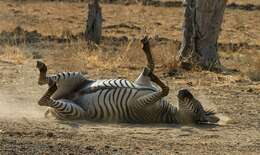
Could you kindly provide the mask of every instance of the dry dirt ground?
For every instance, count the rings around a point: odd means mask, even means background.
[[[81,38],[80,33],[84,31],[84,27],[86,12],[86,3],[29,1],[30,2],[0,1],[0,117],[0,154],[120,154],[260,154],[260,27],[260,10],[227,9],[220,38],[220,54],[222,65],[235,70],[220,74],[203,71],[180,71],[176,72],[174,68],[175,64],[174,57],[179,47],[181,35],[181,23],[183,19],[183,7],[164,7],[144,6],[140,4],[125,5],[121,4],[102,4],[103,12],[103,36],[101,45],[93,49],[89,48]],[[176,105],[176,92],[182,88],[188,88],[205,106],[216,110],[221,120],[218,126],[193,126],[154,124],[145,125],[135,124],[111,124],[84,122],[67,122],[44,118],[43,114],[46,108],[37,105],[37,101],[47,88],[36,85],[38,73],[35,67],[35,60],[40,59],[46,62],[49,67],[51,73],[66,71],[80,71],[90,78],[125,78],[133,80],[137,77],[145,63],[139,40],[144,34],[148,34],[154,38],[152,48],[156,61],[156,72],[170,87],[170,95],[166,98]],[[258,0],[247,1],[258,6]]]

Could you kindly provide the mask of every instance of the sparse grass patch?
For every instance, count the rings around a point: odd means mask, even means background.
[[[134,69],[140,71],[147,65],[146,57],[142,49],[142,45],[138,39],[134,41],[130,41],[129,44],[120,45],[115,49],[110,47],[110,45],[102,45],[94,50],[89,49],[89,48],[86,44],[86,42],[82,41],[71,43],[62,47],[54,47],[56,52],[47,56],[44,56],[44,60],[51,66],[51,71],[55,72],[64,71],[74,71],[87,72],[94,69],[97,72],[110,71],[108,72],[119,73],[125,75],[132,74]],[[160,72],[170,72],[175,69],[176,69],[177,65],[176,57],[177,55],[177,48],[174,43],[168,43],[164,44],[159,44],[150,46],[155,60],[156,70]]]
[[[253,81],[260,81],[260,54],[256,54],[255,56],[251,56],[252,61],[249,61],[250,65],[249,63],[249,67],[247,73],[248,77]]]
[[[230,69],[235,69],[240,71],[242,77],[247,78],[248,78],[253,81],[260,81],[260,51],[250,50],[246,50],[248,51],[241,51],[233,53],[231,52],[220,52],[221,61],[225,67],[226,67]]]
[[[22,49],[22,48],[14,46],[6,45],[2,47],[0,51],[0,61],[7,62],[7,63],[20,64],[24,64],[30,57],[31,59],[31,55],[27,52]]]
[[[154,49],[156,53],[154,53],[156,63],[160,66],[161,66],[161,69],[167,71],[168,73],[172,71],[172,70],[176,70],[179,66],[177,58],[178,54],[178,48],[176,44],[172,42],[169,42],[171,43],[165,45],[161,45]]]
[[[177,45],[171,42],[165,44],[163,43],[154,45],[152,40],[151,42],[151,49],[152,53],[155,63],[156,69],[161,70],[168,72],[177,68],[178,67],[177,56]],[[141,68],[145,66],[146,66],[147,62],[146,57],[142,49],[142,46],[139,40],[134,42],[130,44],[132,45],[128,45],[126,49],[121,51],[121,54],[120,52],[122,62],[121,66],[127,66],[130,68]]]
[[[80,51],[78,52],[73,53],[72,59],[76,62],[77,62],[83,65],[83,66],[87,66],[87,68],[107,69],[110,70],[119,66],[121,61],[119,56],[115,54],[114,55],[110,53],[103,52],[97,51],[89,52],[85,51],[85,52]]]
[[[131,46],[129,50],[125,50],[125,47],[120,47],[119,51],[108,51],[103,47],[101,47],[95,50],[87,50],[75,49],[72,53],[72,55],[69,61],[72,62],[76,62],[83,70],[86,69],[96,69],[97,71],[106,70],[112,71],[115,70],[121,70],[138,69],[142,68],[146,63],[145,56],[143,52],[142,53],[141,45],[140,47],[134,43],[135,45]]]
[[[246,75],[246,76],[250,78],[250,80],[255,81],[260,81],[260,53],[258,52],[253,51],[249,51],[245,54],[242,55],[244,56],[239,59],[235,62],[240,65],[240,69],[242,73]]]

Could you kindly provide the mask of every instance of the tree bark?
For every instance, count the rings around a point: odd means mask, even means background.
[[[210,70],[220,68],[221,65],[219,60],[218,51],[218,47],[217,43],[223,19],[225,7],[226,7],[227,0],[186,0],[185,19],[183,27],[183,38],[181,47],[179,51],[179,58],[182,63],[188,61],[193,64],[196,64],[206,69]]]
[[[88,7],[89,8],[88,13],[88,17],[86,25],[85,35],[85,39],[89,42],[89,41],[93,41],[94,43],[99,44],[101,39],[102,27],[102,14],[101,7],[99,5],[99,0],[94,0],[94,2],[89,4]]]

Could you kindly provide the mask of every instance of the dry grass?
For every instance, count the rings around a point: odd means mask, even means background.
[[[228,3],[232,3],[243,4],[249,4],[260,5],[260,1],[258,0],[228,0]]]
[[[94,50],[89,48],[84,41],[79,41],[76,43],[69,44],[62,47],[55,47],[53,54],[43,56],[44,61],[51,66],[51,72],[68,71],[81,71],[86,73],[94,69],[95,72],[101,72],[120,73],[126,75],[132,74],[133,70],[137,70],[140,71],[147,63],[145,55],[142,49],[142,45],[139,40],[130,41],[126,44],[120,45],[117,50],[109,49],[108,45],[102,45]],[[177,53],[177,48],[175,44],[170,42],[166,44],[161,44],[153,45],[153,40],[152,43],[151,48],[153,56],[155,60],[156,70],[159,71],[168,72],[172,70],[177,67],[177,63],[176,59]]]
[[[260,55],[259,50],[257,51],[253,50],[249,50],[245,52],[242,51],[238,52],[231,53],[233,52],[220,52],[220,55],[223,65],[228,68],[236,69],[240,70],[241,75],[250,79],[253,81],[260,81]]]
[[[23,50],[21,49],[23,48],[13,46],[5,45],[5,46],[1,48],[0,53],[0,61],[6,62],[8,63],[19,64],[23,64],[32,56],[29,53]]]
[[[232,3],[245,4],[260,4],[260,1],[258,0],[228,0],[228,3]],[[174,1],[172,2],[177,1],[183,1],[181,0],[159,0],[162,1],[167,2],[170,1]]]
[[[0,1],[0,13],[2,17],[0,21],[0,31],[11,31],[20,24],[25,30],[31,31],[36,30],[43,35],[52,35],[61,36],[63,31],[70,30],[73,34],[83,32],[85,28],[86,11],[86,3],[62,3],[52,2],[30,3],[22,3],[22,5],[16,5],[16,3],[12,4]],[[104,18],[103,27],[114,25],[119,25],[119,28],[118,27],[103,29],[103,36],[133,36],[137,38],[147,30],[150,35],[158,35],[165,38],[181,40],[183,16],[184,8],[175,8],[153,7],[152,6],[146,7],[135,5],[126,6],[122,5],[102,4],[103,18]],[[257,11],[247,11],[226,9],[221,35],[219,39],[221,43],[231,43],[247,42],[251,44],[255,44],[260,45],[259,12]],[[120,26],[123,23],[129,26],[134,26],[139,28],[133,28],[121,27]]]
[[[43,35],[51,35],[60,36],[66,32],[70,32],[74,34],[84,31],[85,18],[86,14],[86,3],[62,3],[52,2],[30,3],[23,3],[19,6],[18,3],[0,2],[0,12],[3,16],[5,20],[0,20],[0,31],[10,31],[19,25],[26,30],[30,31],[35,30]],[[104,23],[104,27],[111,26],[103,30],[103,36],[108,37],[119,37],[123,36],[128,38],[139,38],[147,30],[148,35],[152,36],[157,35],[161,37],[173,40],[174,39],[181,40],[181,30],[183,18],[183,8],[145,7],[137,5],[123,6],[125,5],[118,5],[102,4]],[[101,68],[104,70],[116,71],[121,70],[126,72],[130,69],[141,69],[146,63],[145,57],[141,49],[141,44],[137,41],[130,41],[129,44],[119,45],[115,42],[103,45],[98,49],[91,52],[85,45],[80,45],[77,43],[68,45],[66,49],[60,48],[57,53],[45,56],[45,60],[53,64],[61,63],[60,68],[54,65],[53,68],[59,71],[65,70],[86,71],[90,68]],[[260,32],[259,25],[259,13],[256,11],[226,10],[222,33],[219,41],[222,43],[232,43],[247,42],[251,44],[259,45]],[[178,47],[171,43],[153,46],[152,50],[157,64],[157,68],[166,72],[175,68],[177,64],[175,60],[176,54]],[[235,68],[245,67],[236,63]],[[130,27],[119,27],[123,23]],[[111,48],[116,48],[116,50],[111,50]],[[230,59],[229,63],[234,61]],[[52,47],[47,47],[53,50]],[[56,61],[58,59],[63,61]]]
[[[95,68],[100,69],[102,68],[106,70],[111,70],[114,68],[115,68],[119,67],[122,61],[120,56],[115,55],[111,53],[107,53],[102,51],[77,51],[72,54],[72,58],[70,61],[78,62],[79,63],[88,68]]]
[[[8,108],[0,108],[3,111],[17,112],[17,123],[9,119],[5,112],[0,115],[7,116],[7,120],[0,118],[0,135],[4,138],[0,143],[0,154],[16,153],[39,154],[70,154],[186,154],[190,154],[196,151],[196,154],[210,154],[217,152],[221,154],[259,154],[259,121],[260,116],[259,109],[260,97],[259,82],[253,82],[242,77],[240,73],[236,74],[226,75],[203,71],[185,72],[175,78],[161,76],[162,74],[175,68],[177,64],[175,57],[179,48],[174,43],[169,41],[175,39],[181,41],[181,27],[183,19],[183,8],[169,8],[133,5],[116,5],[102,4],[104,29],[103,33],[104,39],[99,47],[91,50],[84,41],[66,42],[46,41],[22,45],[0,47],[0,61],[11,62],[0,64],[0,104],[9,104]],[[44,109],[38,109],[36,102],[42,95],[46,88],[37,86],[38,73],[27,51],[38,53],[48,66],[50,73],[54,73],[66,71],[79,71],[94,79],[115,78],[125,78],[131,80],[135,79],[147,62],[139,39],[145,32],[150,36],[158,36],[165,39],[161,41],[153,41],[151,46],[156,66],[156,74],[172,89],[167,98],[173,104],[177,103],[176,93],[181,89],[187,88],[207,107],[215,109],[219,114],[224,116],[220,126],[215,127],[171,126],[152,125],[102,124],[71,122],[42,121],[29,114],[37,112],[43,117]],[[86,11],[86,3],[44,2],[35,2],[17,3],[9,1],[0,1],[0,31],[12,31],[15,27],[19,26],[28,31],[36,30],[43,35],[69,36],[70,32],[74,34],[84,31]],[[233,43],[246,42],[251,45],[260,45],[259,11],[232,10],[227,8],[220,38],[220,43]],[[255,48],[248,47],[237,51],[230,51],[220,52],[223,65],[229,68],[236,68],[252,79],[259,79],[260,58]],[[139,38],[128,42],[120,40],[120,36],[128,39]],[[16,107],[24,107],[20,110],[27,114],[25,118]],[[12,65],[11,63],[19,64],[25,63],[25,65]]]
[[[248,66],[248,70],[246,71],[249,78],[253,81],[260,81],[260,53],[256,53],[254,54],[250,54],[248,64],[249,62]]]

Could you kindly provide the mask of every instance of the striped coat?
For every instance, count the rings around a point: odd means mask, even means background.
[[[147,74],[146,70],[144,70],[134,83],[124,79],[96,80],[89,80],[77,72],[65,72],[52,76],[47,76],[46,73],[47,69],[44,64],[39,62],[37,65],[39,66],[40,74],[38,82],[41,85],[48,84],[49,88],[45,94],[41,98],[38,102],[39,105],[49,107],[45,114],[46,116],[50,113],[59,119],[68,120],[85,120],[107,122],[141,123],[215,123],[219,121],[214,112],[212,111],[205,110],[199,101],[195,99],[191,93],[186,88],[179,91],[177,96],[178,98],[179,110],[163,98],[168,94],[168,87],[155,77]],[[160,88],[153,85],[151,78],[157,81]]]
[[[96,81],[80,80],[85,78],[79,74],[74,74],[75,77],[71,79],[68,78],[68,73],[62,73],[58,75],[60,77],[57,83],[57,89],[51,98],[61,104],[48,104],[50,108],[49,111],[55,116],[60,119],[81,119],[93,121],[114,122],[137,123],[177,123],[175,118],[176,108],[165,100],[164,99],[160,99],[154,103],[150,103],[151,97],[159,92],[159,88],[152,86],[146,86],[134,83],[124,79],[96,80]],[[72,91],[76,85],[80,85],[81,88],[76,91]],[[78,83],[74,81],[76,81],[81,81]]]

